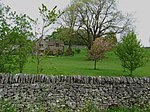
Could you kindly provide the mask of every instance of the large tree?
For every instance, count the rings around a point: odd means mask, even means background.
[[[74,5],[69,5],[63,12],[62,16],[61,16],[59,24],[65,29],[67,29],[68,37],[67,36],[68,44],[68,50],[67,48],[68,55],[72,55],[73,53],[71,46],[72,46],[72,43],[75,37],[75,29],[74,31],[75,28],[77,16],[77,12],[74,10],[76,10],[76,6]]]
[[[90,49],[92,45],[94,40],[98,37],[104,37],[108,32],[112,32],[116,34],[122,33],[128,30],[129,30],[129,26],[131,25],[131,20],[128,15],[124,15],[118,10],[116,1],[114,0],[75,0],[71,3],[70,7],[75,7],[73,12],[70,11],[70,13],[74,16],[72,17],[76,17],[74,24],[75,28],[77,32],[80,36],[85,42],[86,46],[87,44],[88,49]],[[83,30],[87,33],[87,35],[86,37],[82,35],[82,32],[78,32],[78,31]],[[69,20],[69,16],[71,15],[66,15],[66,19],[68,20],[68,23],[72,21]]]

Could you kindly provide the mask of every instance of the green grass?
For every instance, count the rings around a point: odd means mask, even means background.
[[[82,50],[80,54],[76,54],[73,56],[57,56],[59,57],[54,56],[44,57],[40,57],[42,61],[41,62],[40,67],[41,71],[40,74],[59,75],[83,75],[102,76],[126,76],[130,73],[128,71],[124,71],[122,67],[121,66],[120,61],[113,51],[106,53],[106,55],[104,59],[97,62],[97,70],[94,70],[93,67],[94,62],[92,61],[87,60],[87,54],[86,50]],[[31,74],[36,74],[36,64],[34,59],[30,57],[28,61],[25,66],[24,73]],[[133,74],[135,76],[150,76],[150,60],[145,66],[137,69],[136,70]],[[150,56],[150,49],[147,49],[148,53],[147,54],[147,58],[149,58]]]

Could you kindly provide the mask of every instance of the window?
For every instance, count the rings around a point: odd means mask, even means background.
[[[59,43],[56,43],[56,47],[59,47]]]
[[[39,44],[40,47],[43,47],[43,44]]]

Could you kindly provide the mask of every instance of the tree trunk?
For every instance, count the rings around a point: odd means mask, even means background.
[[[92,49],[91,48],[91,45],[89,45],[91,44],[87,45],[88,50]]]
[[[73,49],[71,47],[72,45],[71,40],[69,40],[68,47],[68,49]]]
[[[23,71],[23,64],[22,59],[20,53],[19,56],[19,73],[22,73]]]
[[[37,75],[39,72],[39,66],[40,62],[38,54],[36,57],[37,63]]]
[[[72,48],[71,49],[72,45],[71,40],[69,40],[67,52],[66,50],[66,54],[67,56],[72,55],[74,54]]]
[[[130,76],[132,76],[133,72],[134,71],[130,70]]]
[[[23,70],[23,66],[22,68],[21,63],[19,67],[19,71],[21,74]]]
[[[96,62],[98,61],[94,60],[94,70],[96,70]]]

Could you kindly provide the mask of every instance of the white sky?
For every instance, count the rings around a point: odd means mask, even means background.
[[[119,6],[123,12],[131,13],[133,14],[135,19],[136,19],[136,23],[135,24],[136,28],[135,29],[138,37],[141,41],[144,46],[150,46],[150,0],[118,0]],[[68,5],[71,0],[0,0],[3,3],[10,6],[12,9],[13,10],[18,12],[19,13],[24,13],[28,15],[32,18],[34,18],[34,19],[39,17],[38,8],[39,7],[40,7],[42,3],[46,5],[49,9],[51,9],[55,6],[57,5],[58,9],[62,10],[63,9]]]

